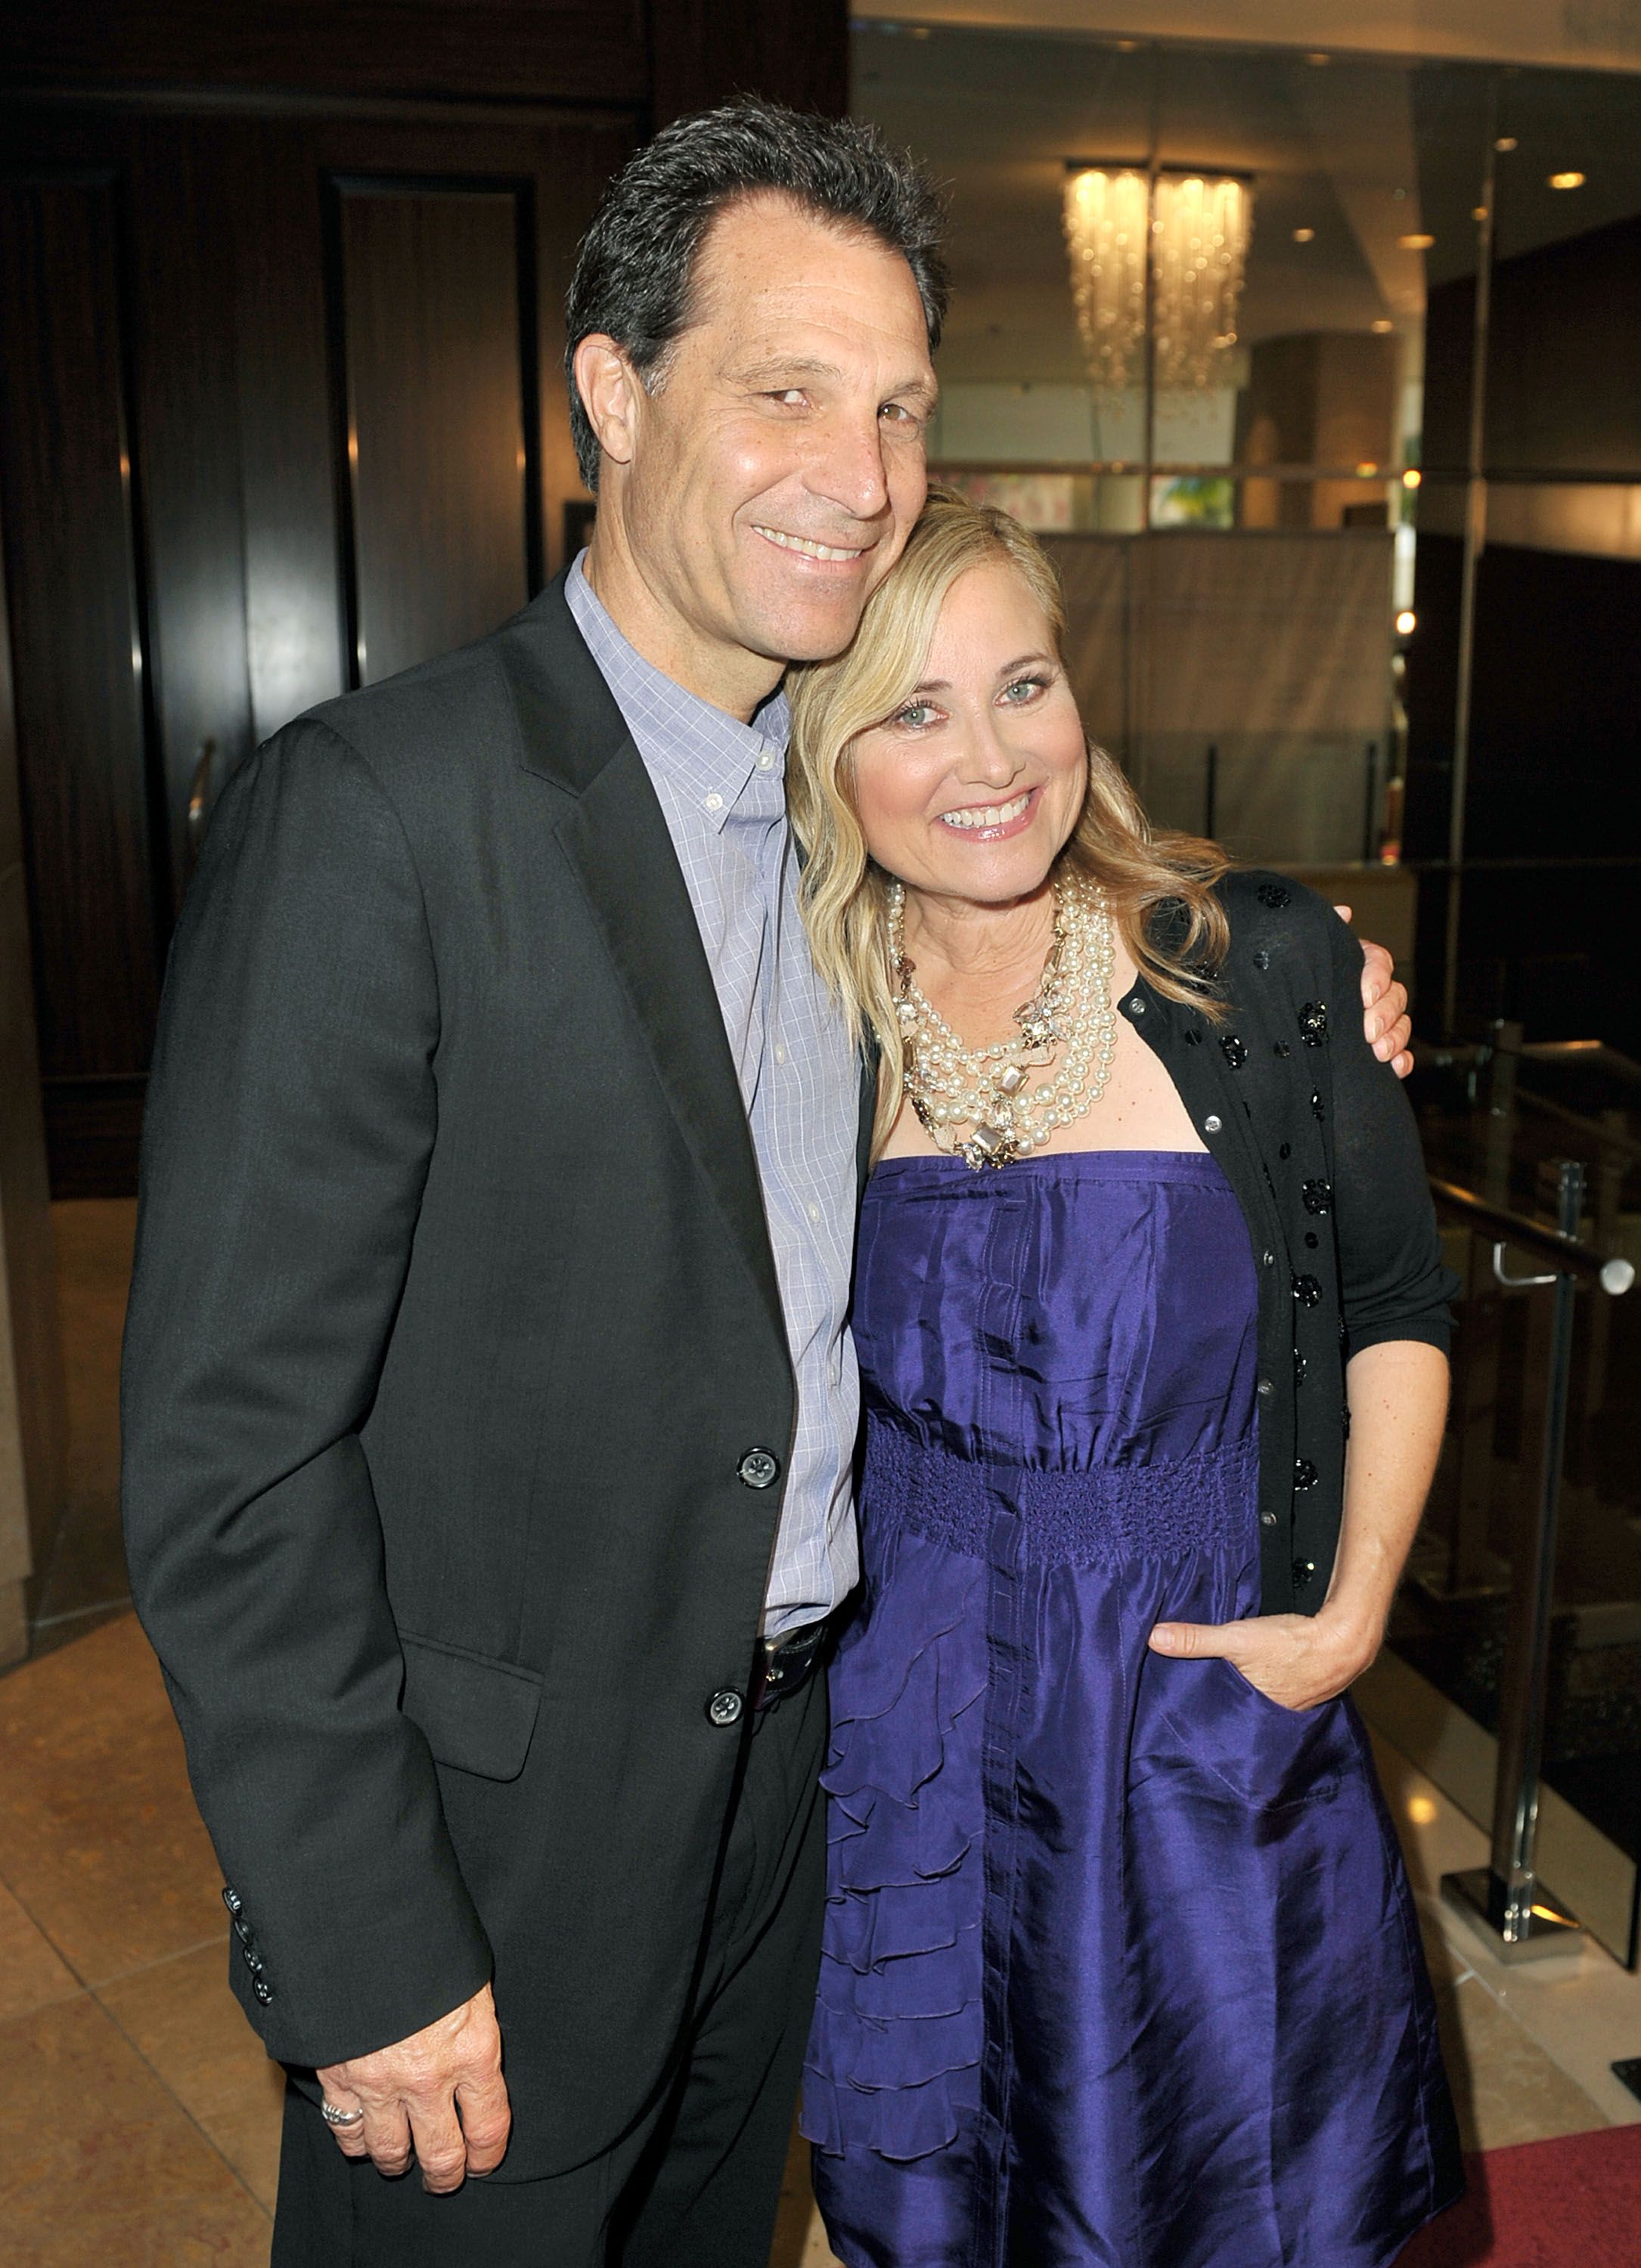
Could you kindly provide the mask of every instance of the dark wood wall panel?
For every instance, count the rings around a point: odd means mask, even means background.
[[[352,96],[516,97],[641,102],[648,92],[648,58],[641,0],[8,0],[0,16],[0,83],[18,86],[231,86],[248,91],[307,90]],[[800,15],[810,0],[790,0]]]
[[[328,372],[321,167],[307,131],[285,121],[240,121],[226,178],[240,233],[232,282],[237,320],[240,474],[244,511],[245,636],[254,740],[260,742],[306,708],[341,692],[348,680],[336,514],[336,428]]]
[[[143,680],[147,662],[137,570],[130,458],[125,423],[117,196],[109,180],[41,180],[0,184],[0,307],[9,350],[0,359],[0,462],[22,799],[33,927],[42,1067],[47,1079],[128,1077],[144,1068],[157,998],[158,956],[151,858],[149,762]]]
[[[653,0],[654,111],[657,124],[742,94],[756,94],[802,109],[840,116],[848,107],[848,0]]]
[[[188,813],[193,790],[209,799],[246,751],[250,739],[234,313],[235,218],[223,191],[235,129],[227,122],[191,118],[133,120],[122,136],[130,223],[135,431],[147,541],[146,567],[153,674],[152,701],[158,729],[166,833],[161,877],[169,895],[165,927],[179,908],[192,865]]]
[[[341,267],[355,600],[356,672],[367,683],[483,634],[514,613],[529,594],[533,545],[529,475],[536,419],[521,346],[533,321],[521,311],[520,225],[529,225],[516,189],[403,188],[353,182],[340,185]]]

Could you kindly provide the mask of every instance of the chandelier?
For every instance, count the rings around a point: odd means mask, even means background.
[[[1252,185],[1238,177],[1171,172],[1153,174],[1130,167],[1087,166],[1072,170],[1064,194],[1064,225],[1078,330],[1094,382],[1102,392],[1120,393],[1142,379],[1148,302],[1147,251],[1149,247],[1150,317],[1156,385],[1159,390],[1203,390],[1212,384],[1219,359],[1234,342],[1252,223]]]

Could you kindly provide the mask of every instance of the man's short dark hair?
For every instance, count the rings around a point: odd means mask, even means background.
[[[943,201],[910,154],[892,150],[876,128],[863,122],[800,114],[764,101],[746,100],[677,120],[637,152],[611,182],[580,248],[567,302],[566,360],[572,431],[583,480],[596,488],[600,448],[574,380],[573,357],[581,339],[598,332],[614,338],[647,387],[662,378],[668,349],[690,322],[696,259],[711,223],[727,207],[750,195],[775,191],[821,218],[872,235],[906,260],[921,299],[931,350],[938,344],[950,291],[940,242],[945,218]]]

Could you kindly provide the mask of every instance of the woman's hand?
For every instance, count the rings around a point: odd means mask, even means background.
[[[1279,1705],[1297,1711],[1312,1707],[1343,1692],[1376,1657],[1382,1638],[1382,1627],[1370,1631],[1325,1608],[1315,1616],[1290,1614],[1254,1616],[1221,1624],[1162,1623],[1153,1627],[1149,1642],[1152,1650],[1176,1658],[1220,1657],[1228,1660],[1261,1693]]]
[[[1379,1060],[1390,1063],[1398,1078],[1405,1079],[1414,1067],[1410,1044],[1412,1028],[1408,1014],[1408,995],[1405,986],[1393,977],[1393,960],[1386,948],[1370,940],[1363,943],[1364,964],[1362,987],[1365,1035]],[[1346,904],[1334,909],[1348,925],[1352,919],[1352,909]]]

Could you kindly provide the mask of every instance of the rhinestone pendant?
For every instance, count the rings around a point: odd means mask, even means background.
[[[1019,1065],[1011,1064],[1002,1072],[997,1082],[998,1089],[1002,1094],[1011,1097],[1019,1093],[1025,1084],[1025,1073]]]

